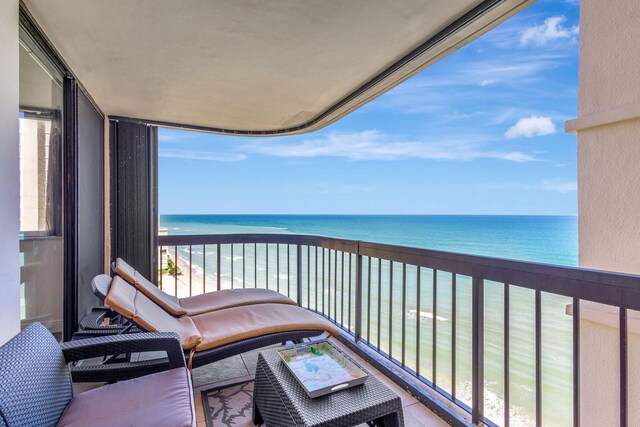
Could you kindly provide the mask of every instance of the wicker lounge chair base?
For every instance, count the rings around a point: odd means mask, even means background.
[[[94,289],[99,289],[106,294],[106,301],[111,309],[140,329],[150,331],[167,331],[176,332],[180,335],[186,357],[191,367],[198,367],[249,351],[289,341],[300,342],[305,338],[317,337],[326,332],[336,335],[339,331],[335,326],[319,316],[296,306],[281,304],[259,304],[255,306],[236,307],[192,317],[186,316],[177,318],[164,311],[144,295],[118,277],[113,278],[109,287],[105,284],[109,276],[102,275],[96,277],[93,282]],[[112,331],[111,327],[99,328],[104,316],[94,315],[84,323],[89,323],[88,328],[75,334],[74,338],[109,335]],[[75,374],[79,381],[92,381],[92,377],[82,374],[81,369]],[[147,362],[150,368],[163,365],[164,361],[160,360]],[[104,369],[118,369],[118,363],[106,365]]]
[[[321,330],[303,330],[305,331],[280,332],[243,340],[192,354],[191,367],[196,368],[250,351],[289,341],[299,343],[306,339],[321,336],[325,332]],[[121,374],[125,378],[132,378],[132,374],[126,370],[130,369],[130,363],[111,363],[102,365],[98,373],[95,366],[86,367],[80,366],[72,368],[73,377],[75,382],[95,382],[106,376],[117,380]],[[136,362],[135,370],[138,376],[144,375],[148,372],[155,372],[166,368],[169,361],[165,358]],[[111,330],[93,330],[74,333],[74,340],[113,335]],[[189,358],[190,352],[184,351],[185,360]]]
[[[84,317],[79,323],[79,330],[84,332],[95,331],[109,331],[112,332],[104,335],[110,335],[122,333],[131,333],[142,332],[139,328],[126,319],[106,307],[94,307],[91,312]],[[105,325],[105,319],[109,319],[109,323]],[[98,333],[94,336],[99,336],[103,334]],[[90,337],[93,335],[87,334],[86,337]]]

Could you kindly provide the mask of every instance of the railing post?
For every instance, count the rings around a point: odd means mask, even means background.
[[[216,268],[217,280],[217,291],[221,290],[221,245],[219,242],[217,245],[217,257],[216,264],[217,264]],[[203,257],[207,255],[205,254],[207,253],[203,254]]]
[[[573,298],[573,358],[573,427],[580,427],[580,300],[577,298]]]
[[[620,366],[619,370],[620,374],[620,401],[619,405],[620,415],[620,427],[628,427],[628,333],[628,318],[627,309],[623,307],[619,307],[619,350]]]
[[[484,395],[483,397],[484,387],[484,362],[483,358],[484,354],[484,297],[483,280],[477,277],[473,277],[472,286],[472,423],[478,426],[483,417]]]
[[[297,261],[296,259],[297,265],[296,275],[297,297],[297,301],[298,305],[302,306],[302,247],[299,242],[296,246],[297,249],[296,253]]]
[[[356,241],[356,288],[355,321],[355,329],[354,333],[356,342],[360,340],[361,335],[362,313],[362,286],[363,282],[362,277],[362,256],[360,252],[360,241]]]

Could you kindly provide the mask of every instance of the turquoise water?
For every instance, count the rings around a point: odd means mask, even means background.
[[[160,219],[161,226],[169,228],[171,234],[242,233],[282,233],[309,234],[425,248],[563,265],[576,266],[578,261],[577,217],[543,216],[398,216],[376,215],[162,215]]]
[[[400,216],[230,215],[162,215],[159,222],[173,234],[248,233],[287,233],[320,235],[570,266],[577,265],[577,218],[542,216]],[[571,318],[564,313],[570,299],[544,293],[542,298],[543,378],[543,426],[571,426],[572,389],[571,384]],[[526,289],[510,286],[510,374],[511,426],[533,426],[535,418],[535,364],[534,293]],[[388,303],[402,301],[401,265],[394,265],[392,287],[389,279],[390,265],[373,260],[371,267],[371,296],[366,285],[363,291],[364,314],[363,337],[387,353],[391,343],[393,357],[401,359],[402,316],[395,305],[391,311]],[[431,287],[433,271],[421,268],[421,296],[418,307],[416,288],[417,268],[408,266],[405,322],[406,365],[414,371],[419,361],[420,375],[433,380],[433,298]],[[503,315],[504,285],[485,281],[485,414],[499,425],[503,423],[503,358]],[[456,393],[459,400],[471,405],[471,279],[457,275]],[[451,274],[439,271],[436,305],[436,381],[439,387],[451,392],[452,351],[452,309]],[[275,250],[280,250],[281,259],[287,259],[281,249],[269,248],[269,267],[254,265],[255,259],[264,259],[265,249],[248,247],[245,255],[249,281],[254,278],[259,287],[274,287],[287,282],[287,277],[277,273]],[[330,291],[315,290],[316,271],[308,271],[303,266],[303,302],[323,312],[329,306],[332,315],[340,318],[347,303],[344,299],[336,308]],[[223,260],[235,266],[235,271],[223,266],[222,275],[229,284],[239,285],[245,279],[238,276],[243,266],[239,246],[232,255],[229,250],[222,254]],[[336,277],[348,276],[348,260],[337,265]],[[197,270],[202,263],[202,252],[195,251],[192,262]],[[347,291],[338,280],[333,282],[334,290],[344,297]],[[362,283],[369,284],[368,261],[365,257]],[[207,264],[216,256],[214,247],[206,250]],[[420,326],[420,354],[416,359],[417,326]],[[314,266],[316,252],[302,253]],[[351,298],[352,313],[355,302]],[[348,313],[345,308],[345,326]],[[378,267],[381,279],[378,284]]]

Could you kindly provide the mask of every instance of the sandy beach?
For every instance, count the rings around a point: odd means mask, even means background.
[[[179,298],[183,298],[217,290],[217,277],[211,274],[205,272],[206,276],[206,281],[200,267],[191,265],[188,260],[178,255],[177,260],[177,265],[180,271],[178,275],[174,276],[165,272],[159,276],[158,280],[160,288],[164,291]],[[174,261],[176,260],[176,255],[174,249],[167,249],[165,256]],[[229,280],[223,280],[221,275],[221,289],[231,289]]]

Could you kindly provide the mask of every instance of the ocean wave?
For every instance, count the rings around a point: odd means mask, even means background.
[[[420,311],[420,317],[423,319],[433,319],[433,313],[429,312]],[[408,309],[407,312],[408,317],[413,318],[411,319],[416,319],[417,310],[413,309]],[[436,316],[436,320],[441,321],[448,321],[448,318],[440,316]]]
[[[491,420],[501,420],[504,416],[504,398],[493,390],[489,388],[484,388],[484,415]],[[512,404],[510,407],[510,425],[514,427],[526,427],[535,425],[535,418],[525,412],[528,412],[522,408]],[[457,394],[458,399],[464,402],[471,402],[472,398],[472,386],[470,382],[465,381],[458,385]]]

